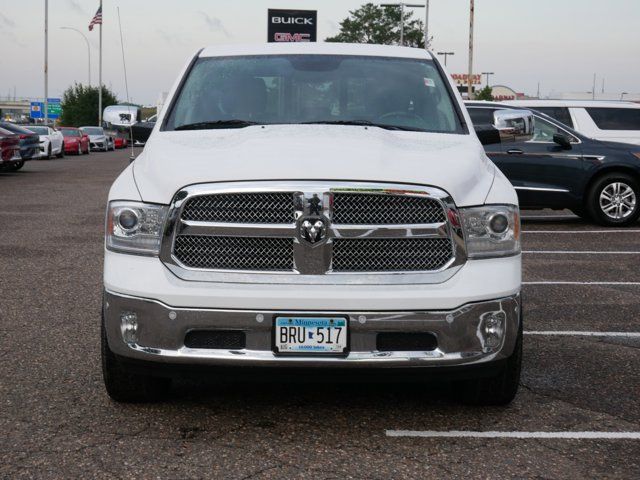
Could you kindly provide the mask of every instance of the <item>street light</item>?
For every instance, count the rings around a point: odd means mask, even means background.
[[[428,45],[429,41],[428,36],[429,6],[429,0],[427,0],[426,5],[418,4],[408,4],[403,2],[395,3],[390,3],[380,4],[380,6],[385,7],[400,7],[400,45],[404,46],[404,11],[405,7],[414,8],[426,8],[425,27],[425,49],[428,50]]]
[[[444,56],[444,60],[445,68],[447,65],[447,57],[455,55],[455,52],[437,52],[437,55]]]
[[[88,57],[88,83],[90,87],[91,85],[91,63],[90,44],[88,41],[87,37],[79,30],[75,28],[71,27],[64,27],[64,26],[59,28],[66,30],[72,30],[80,34],[84,39],[87,45]]]
[[[482,75],[486,75],[486,83],[488,87],[489,85],[489,76],[496,74],[493,72],[482,72]]]

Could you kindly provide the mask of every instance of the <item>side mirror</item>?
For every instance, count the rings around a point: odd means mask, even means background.
[[[555,143],[564,149],[568,150],[572,148],[571,142],[569,138],[565,135],[560,133],[557,133],[553,135],[553,139],[554,143]]]
[[[494,126],[498,131],[500,136],[501,142],[522,142],[532,140],[535,128],[535,122],[533,113],[528,110],[505,109],[494,111]]]
[[[482,145],[487,145],[500,144],[501,142],[500,132],[494,127],[490,125],[479,125],[475,127],[476,134]]]

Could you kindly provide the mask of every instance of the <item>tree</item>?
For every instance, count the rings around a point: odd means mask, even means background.
[[[492,95],[492,88],[488,85],[482,89],[477,92],[474,97],[475,100],[478,100],[493,101],[494,99]]]
[[[99,117],[98,111],[99,99],[99,88],[76,83],[67,89],[63,94],[61,105],[62,109],[61,123],[66,126],[98,125]],[[102,108],[112,105],[118,104],[117,96],[103,84],[102,89]]]
[[[326,42],[357,43],[400,45],[400,20],[401,12],[399,7],[392,6],[382,7],[369,2],[358,9],[350,12],[350,16],[340,23],[340,32],[336,36],[327,38]],[[405,10],[404,19],[404,45],[413,47],[424,48],[424,26],[421,20],[412,19],[413,13]]]

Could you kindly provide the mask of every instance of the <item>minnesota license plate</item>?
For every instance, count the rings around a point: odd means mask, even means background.
[[[347,319],[343,317],[276,317],[275,322],[275,348],[277,353],[344,353],[347,349],[348,326]]]

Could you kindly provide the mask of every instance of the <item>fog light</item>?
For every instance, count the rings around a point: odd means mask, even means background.
[[[499,311],[495,312],[489,312],[484,314],[480,317],[479,332],[482,343],[483,352],[488,353],[498,349],[502,344],[504,336],[506,320],[506,315],[504,311]]]
[[[124,341],[129,344],[133,343],[137,343],[138,339],[137,335],[138,329],[137,314],[132,312],[123,312],[120,317],[121,321],[121,333]]]

